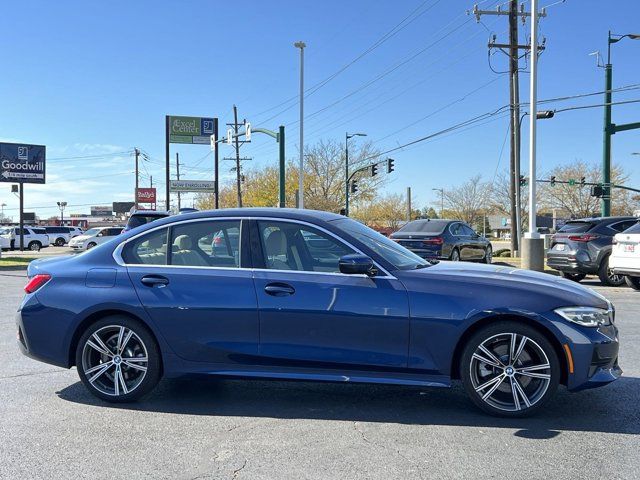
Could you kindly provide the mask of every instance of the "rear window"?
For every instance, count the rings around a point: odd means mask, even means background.
[[[640,233],[640,221],[639,221],[632,226],[623,232],[625,233],[636,234]]]
[[[568,222],[558,230],[558,233],[582,233],[586,232],[593,227],[593,224],[589,222]]]
[[[442,233],[447,223],[439,221],[420,220],[416,220],[408,223],[399,229],[399,232],[411,232],[432,233],[437,234]]]

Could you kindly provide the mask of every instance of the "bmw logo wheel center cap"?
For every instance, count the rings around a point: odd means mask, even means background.
[[[506,368],[505,366],[504,372],[507,376],[512,377],[515,373],[515,369],[511,366],[507,366]]]

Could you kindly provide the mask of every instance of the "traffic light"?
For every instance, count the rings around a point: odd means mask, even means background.
[[[555,186],[556,182],[556,176],[551,176],[550,179],[550,184],[551,186]]]
[[[371,176],[376,176],[378,172],[378,168],[377,164],[373,164],[371,167]]]
[[[591,196],[599,198],[601,198],[605,195],[604,187],[599,185],[595,185],[591,187]]]
[[[355,194],[358,190],[358,186],[356,181],[352,181],[350,187],[350,193]]]
[[[527,180],[525,176],[524,175],[520,175],[519,178],[519,185],[522,186],[526,186],[527,184]]]
[[[387,173],[390,173],[394,171],[394,159],[388,158],[387,161]]]
[[[582,176],[580,180],[580,184],[583,188],[584,187],[586,183],[586,179],[583,175],[583,178]]]

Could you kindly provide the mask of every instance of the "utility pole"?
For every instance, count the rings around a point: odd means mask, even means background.
[[[180,171],[179,167],[180,167],[179,157],[179,153],[177,151],[176,153],[176,170],[177,180],[180,180]],[[181,195],[179,190],[177,193],[178,211],[181,209]]]
[[[519,50],[530,51],[530,45],[519,45],[518,28],[518,16],[522,18],[523,25],[530,13],[525,11],[523,6],[518,12],[518,0],[509,0],[509,11],[502,10],[499,5],[496,10],[479,10],[476,4],[472,11],[479,23],[481,15],[503,15],[508,16],[509,24],[509,44],[497,44],[494,36],[488,44],[488,48],[497,48],[509,57],[510,92],[510,179],[509,183],[511,238],[511,250],[514,256],[520,249],[521,228],[520,221],[521,216],[520,193],[520,147],[521,143],[520,118],[519,71],[519,61],[520,57]],[[539,16],[545,17],[547,12],[543,9]],[[544,46],[537,49],[543,50]]]
[[[135,185],[134,200],[135,210],[139,209],[138,208],[138,200],[139,176],[139,158],[140,152],[138,148],[134,148],[135,158]]]
[[[239,131],[239,126],[238,122],[237,109],[236,105],[233,105],[234,119],[234,124],[226,124],[233,127],[234,135],[234,140],[236,172],[237,196],[237,207],[242,208],[241,176],[240,149],[239,139],[238,135]]]
[[[411,191],[411,187],[407,187],[407,222],[411,222],[412,204]]]

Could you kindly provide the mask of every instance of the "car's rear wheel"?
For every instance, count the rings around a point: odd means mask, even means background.
[[[116,315],[104,318],[89,326],[80,339],[76,349],[76,365],[81,380],[89,391],[97,397],[110,402],[126,402],[136,400],[154,388],[161,376],[161,363],[160,352],[154,337],[141,323],[128,317]]]
[[[628,286],[635,290],[640,291],[640,277],[625,276],[625,281]]]
[[[96,246],[97,244],[93,242],[90,242],[87,246],[87,250],[88,250]]]
[[[41,249],[42,245],[39,241],[33,241],[29,243],[28,248],[29,250],[34,251],[38,251]]]
[[[561,270],[560,275],[561,277],[570,280],[577,282],[579,282],[585,278],[587,274],[579,274],[575,273],[563,272]]]
[[[490,245],[486,248],[483,260],[483,262],[487,264],[491,264],[492,262],[492,248]]]
[[[481,329],[470,338],[463,351],[461,358],[460,372],[465,389],[473,402],[484,411],[494,415],[513,417],[523,417],[533,414],[543,406],[556,391],[560,378],[560,363],[553,347],[546,337],[530,326],[514,322],[498,322]]]
[[[456,248],[455,247],[452,251],[450,259],[452,261],[460,261],[460,254],[458,249]]]
[[[55,245],[59,247],[61,247],[65,245],[65,241],[64,238],[57,238],[55,241]]]
[[[598,276],[600,280],[604,285],[617,287],[622,285],[625,282],[624,275],[620,275],[614,274],[613,270],[609,268],[609,262],[610,256],[608,255],[602,259],[598,272]]]

